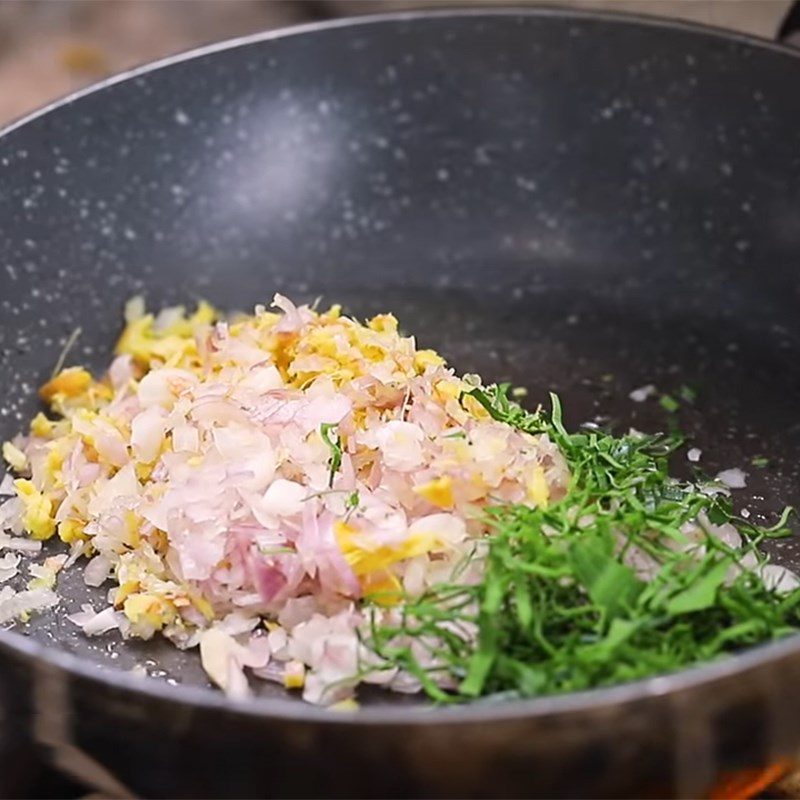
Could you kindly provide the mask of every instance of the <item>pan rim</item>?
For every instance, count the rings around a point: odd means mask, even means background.
[[[335,725],[414,725],[435,723],[444,726],[537,719],[620,706],[695,690],[721,679],[741,676],[792,658],[800,662],[800,634],[752,648],[710,663],[629,683],[578,692],[492,704],[469,704],[443,710],[426,705],[364,707],[354,714],[336,713],[289,698],[254,697],[233,700],[214,688],[178,684],[174,686],[158,680],[144,680],[128,672],[99,668],[97,664],[66,651],[51,648],[13,629],[0,629],[0,655],[29,661],[32,670],[55,670],[110,690],[146,696],[155,701],[246,716]],[[800,60],[800,50],[756,36],[689,21],[611,11],[541,6],[531,8],[507,6],[498,8],[454,8],[377,13],[295,25],[224,40],[175,54],[125,71],[61,97],[0,128],[0,148],[11,134],[48,114],[108,88],[183,62],[252,45],[305,34],[371,25],[423,21],[429,19],[490,19],[512,17],[550,18],[655,28],[698,37],[709,37]]]
[[[425,702],[406,706],[396,705],[365,706],[354,712],[333,712],[328,708],[303,702],[299,697],[274,698],[254,695],[243,698],[231,698],[211,686],[175,685],[102,666],[69,652],[51,648],[22,634],[5,629],[0,631],[0,653],[28,660],[35,676],[45,673],[49,677],[78,677],[98,687],[147,697],[165,704],[251,717],[346,726],[365,724],[369,726],[434,724],[449,727],[488,722],[508,722],[559,717],[625,706],[689,693],[721,680],[733,678],[741,679],[766,667],[773,668],[788,660],[800,660],[800,633],[777,641],[756,646],[713,662],[622,684],[561,694],[492,703],[469,703],[455,706],[437,707]]]

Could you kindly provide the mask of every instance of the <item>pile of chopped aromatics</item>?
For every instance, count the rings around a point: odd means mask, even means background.
[[[62,370],[40,389],[55,418],[37,414],[27,434],[4,444],[3,456],[17,474],[0,483],[0,530],[7,553],[0,561],[0,583],[17,574],[21,550],[37,551],[42,540],[59,537],[69,550],[29,566],[32,577],[25,591],[0,590],[0,620],[7,621],[58,603],[57,573],[85,557],[84,580],[89,586],[109,586],[105,608],[84,607],[69,617],[90,636],[116,629],[125,637],[165,636],[181,648],[198,647],[209,678],[233,696],[247,694],[249,674],[302,690],[305,700],[325,704],[351,704],[356,686],[365,681],[446,701],[489,695],[527,696],[599,685],[669,670],[793,631],[800,624],[795,575],[766,563],[755,546],[763,536],[786,534],[786,515],[769,531],[734,520],[724,487],[685,484],[668,477],[665,458],[676,442],[633,432],[621,438],[598,432],[566,433],[555,396],[552,413],[528,413],[506,398],[507,387],[482,386],[477,376],[458,377],[433,350],[418,350],[389,313],[359,324],[335,307],[322,314],[276,295],[274,313],[259,306],[253,315],[224,320],[206,303],[188,318],[181,308],[146,315],[141,299],[130,302],[115,359],[100,381],[78,366]]]

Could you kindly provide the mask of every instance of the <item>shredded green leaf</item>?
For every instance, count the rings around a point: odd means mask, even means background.
[[[695,389],[686,385],[682,385],[678,392],[680,398],[685,402],[690,404],[694,403],[697,397],[697,393]]]
[[[522,697],[586,689],[673,671],[742,648],[781,637],[800,628],[800,590],[781,595],[767,588],[750,562],[763,565],[766,559],[755,546],[765,537],[788,534],[789,507],[773,528],[760,528],[733,516],[730,500],[669,476],[666,458],[682,443],[677,436],[632,434],[617,436],[598,431],[569,433],[564,426],[559,398],[551,394],[552,410],[527,412],[508,398],[508,385],[476,388],[469,393],[493,418],[532,434],[546,434],[558,445],[568,462],[572,477],[567,497],[542,509],[513,504],[487,510],[492,535],[488,538],[482,582],[471,586],[453,581],[435,585],[420,597],[408,599],[391,623],[374,614],[368,644],[389,667],[400,667],[418,678],[426,693],[436,702],[456,702],[484,696]],[[705,523],[734,523],[743,538],[742,548],[730,548]]]
[[[329,470],[329,489],[333,486],[334,478],[341,466],[343,452],[339,435],[335,430],[337,426],[331,423],[322,423],[320,427],[320,435],[326,445],[330,448],[331,456],[328,462]]]
[[[663,394],[659,401],[660,404],[667,412],[672,413],[676,412],[680,407],[680,403],[675,398],[668,394]]]

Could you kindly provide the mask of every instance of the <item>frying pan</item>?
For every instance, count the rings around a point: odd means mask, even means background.
[[[225,309],[248,308],[279,291],[303,300],[321,295],[360,316],[391,309],[424,345],[438,348],[458,369],[525,385],[534,403],[552,389],[561,393],[571,425],[597,420],[654,431],[667,423],[657,402],[633,403],[628,392],[646,383],[675,394],[684,384],[697,389],[697,400],[679,415],[709,473],[737,465],[751,474],[736,502],[764,521],[800,497],[800,325],[800,61],[791,51],[739,36],[649,20],[561,11],[443,11],[358,19],[241,39],[144,68],[56,104],[8,129],[0,142],[0,437],[11,437],[38,408],[34,389],[49,373],[70,331],[83,329],[70,361],[105,366],[126,298],[143,291],[154,306],[206,297]],[[551,796],[694,795],[705,792],[718,771],[792,754],[800,745],[800,638],[794,637],[709,665],[624,686],[550,698],[443,709],[375,693],[352,715],[319,710],[266,685],[250,700],[230,701],[207,685],[194,656],[163,645],[83,638],[62,616],[90,597],[78,576],[62,577],[63,610],[0,633],[2,748],[23,764],[26,743],[110,794],[156,796]],[[791,539],[772,546],[778,563],[800,566],[797,542]],[[147,679],[130,672],[137,662],[150,671]],[[750,465],[756,455],[770,458],[765,469]]]

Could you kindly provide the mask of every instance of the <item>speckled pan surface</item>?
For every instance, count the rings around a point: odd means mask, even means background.
[[[113,82],[9,130],[0,142],[0,439],[12,435],[37,408],[35,393],[74,327],[84,331],[73,356],[99,369],[106,363],[126,298],[143,291],[152,305],[205,297],[226,308],[247,308],[279,290],[294,297],[338,300],[357,315],[391,309],[421,341],[442,351],[458,369],[526,385],[533,403],[552,388],[561,394],[573,425],[600,415],[646,430],[665,426],[658,406],[630,402],[628,392],[648,382],[673,393],[684,383],[698,388],[698,403],[682,415],[709,472],[740,465],[752,475],[738,502],[763,516],[800,499],[800,330],[796,315],[800,286],[800,60],[785,50],[690,28],[572,13],[445,13],[369,19],[237,42]],[[793,640],[702,671],[588,696],[444,712],[398,707],[380,696],[356,719],[333,720],[279,695],[236,708],[207,688],[194,658],[155,644],[120,648],[103,640],[87,641],[50,615],[17,631],[0,633],[2,689],[9,719],[39,719],[36,738],[58,747],[71,740],[140,794],[573,794],[621,794],[650,786],[696,792],[719,765],[746,761],[800,745],[789,721],[800,705],[800,645]],[[42,732],[48,707],[75,711],[54,744]],[[405,776],[391,789],[377,764],[395,758]],[[791,540],[779,545],[776,559],[800,565],[800,548]],[[124,670],[145,662],[155,678],[137,684]],[[72,583],[64,608],[79,606],[85,589]],[[174,737],[152,755],[153,731]],[[203,768],[182,769],[196,753],[209,754]],[[316,770],[303,770],[303,755],[314,751]],[[145,758],[126,768],[125,748]],[[213,755],[225,746],[225,778]],[[762,454],[771,459],[764,470],[748,466]],[[246,737],[252,746],[232,748],[229,737]]]

